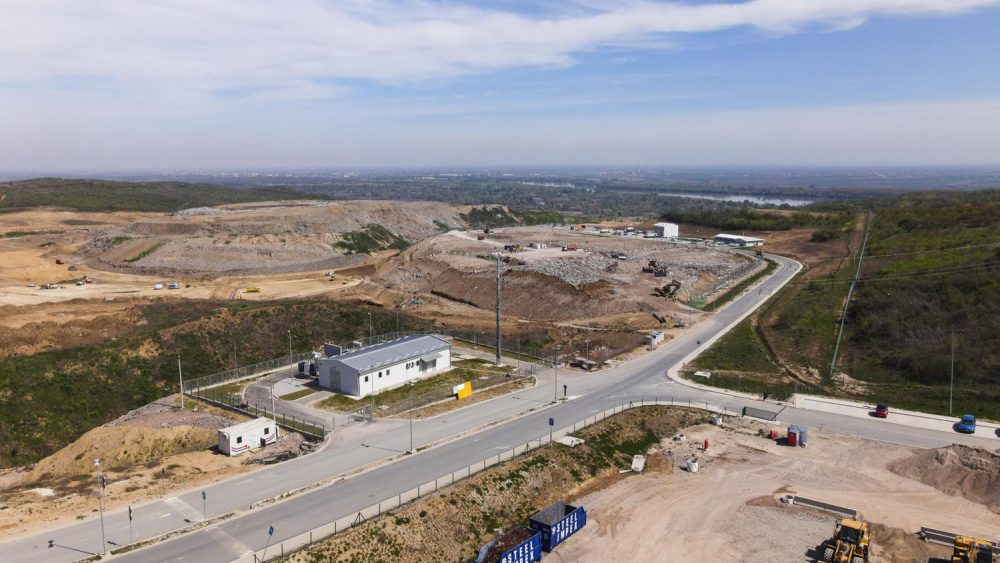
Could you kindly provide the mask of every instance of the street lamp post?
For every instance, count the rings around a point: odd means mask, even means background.
[[[409,453],[413,453],[414,449],[413,442],[413,412],[412,391],[414,384],[411,380],[408,385],[409,385],[409,420],[410,440],[410,444]]]
[[[292,352],[292,347],[291,332],[289,328],[287,332],[288,336],[289,357],[289,358],[291,362]]]
[[[554,375],[554,401],[558,401],[558,373],[559,353],[561,346],[557,345],[555,348]]]
[[[374,333],[373,330],[373,323],[372,316],[371,312],[368,312],[369,323],[370,333],[369,341],[369,345],[373,344]]]
[[[101,555],[106,554],[106,542],[103,515],[103,498],[104,480],[100,470],[100,459],[94,459],[94,465],[97,475],[97,489],[99,500],[99,509],[101,529]]]

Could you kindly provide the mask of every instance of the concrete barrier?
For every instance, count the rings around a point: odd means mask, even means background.
[[[955,538],[959,534],[925,527],[921,527],[919,534],[922,539],[929,543],[934,543],[951,547],[954,546]],[[994,555],[1000,555],[1000,543],[993,541],[993,551]]]
[[[753,407],[743,406],[742,415],[748,417],[771,421],[775,421],[780,413],[782,411],[771,411]]]
[[[844,517],[848,517],[853,519],[857,519],[857,511],[854,509],[843,507],[799,496],[792,496],[793,504],[825,511]]]

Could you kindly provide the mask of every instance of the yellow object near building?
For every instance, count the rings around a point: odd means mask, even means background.
[[[471,382],[468,381],[461,384],[453,387],[453,392],[458,400],[471,396],[472,390]]]

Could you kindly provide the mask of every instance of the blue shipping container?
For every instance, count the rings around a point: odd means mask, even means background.
[[[537,533],[512,549],[504,553],[500,558],[499,563],[530,563],[540,561],[542,556],[541,534]]]
[[[586,511],[581,507],[575,507],[561,502],[557,502],[529,517],[529,528],[536,531],[540,532],[542,550],[549,553],[554,547],[586,525]]]

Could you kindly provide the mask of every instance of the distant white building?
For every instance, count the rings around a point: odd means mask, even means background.
[[[336,392],[360,398],[383,390],[401,386],[412,380],[425,378],[450,369],[451,343],[442,338],[432,335],[416,335],[371,346],[359,350],[317,360],[319,385]]]
[[[273,420],[265,418],[259,418],[218,430],[218,447],[220,452],[230,456],[234,456],[276,442],[278,434],[277,427]]]
[[[717,234],[715,237],[715,241],[725,244],[743,247],[754,247],[763,245],[765,243],[764,239],[728,234]]]
[[[677,224],[669,223],[657,223],[653,225],[653,230],[656,237],[667,238],[675,238],[679,236],[679,228]]]

